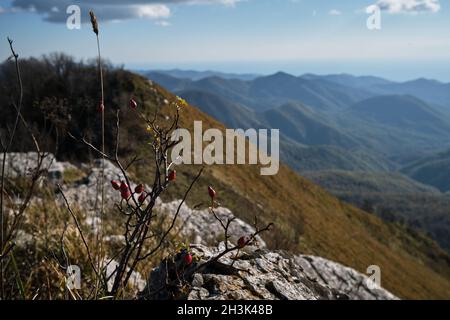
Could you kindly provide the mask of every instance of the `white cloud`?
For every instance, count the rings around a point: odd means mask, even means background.
[[[381,10],[384,10],[392,14],[406,13],[415,14],[423,12],[430,12],[435,13],[439,11],[441,7],[439,1],[440,0],[379,0],[377,3]]]
[[[333,10],[330,10],[328,14],[333,16],[337,16],[342,15],[342,12],[336,9],[331,9]]]
[[[0,14],[5,12],[5,11],[0,5]]]
[[[167,6],[163,5],[155,4],[152,4],[148,5],[139,5],[132,7],[137,11],[137,15],[141,18],[148,18],[152,19],[161,18],[166,18],[170,17],[171,13],[170,9]]]

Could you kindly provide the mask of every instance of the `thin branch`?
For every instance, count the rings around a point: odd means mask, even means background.
[[[70,137],[75,140],[83,143],[94,151],[96,152],[103,157],[104,157],[109,160],[113,160],[113,158],[109,156],[97,148],[91,143],[89,142],[83,137],[81,140],[75,137],[72,133],[68,132],[69,137]]]
[[[1,250],[5,245],[4,236],[5,232],[4,217],[4,191],[5,187],[4,184],[5,172],[6,160],[6,156],[13,143],[17,127],[19,122],[20,116],[20,112],[22,107],[23,99],[23,87],[20,69],[18,60],[19,56],[15,51],[13,45],[13,39],[8,38],[9,47],[13,57],[15,61],[16,74],[19,88],[18,107],[17,114],[14,123],[13,129],[10,136],[9,143],[3,148],[3,155],[1,175],[0,200],[0,217],[1,223],[0,227],[1,237]],[[0,259],[0,295],[3,300],[4,297],[4,270],[3,259]]]
[[[76,216],[71,208],[69,203],[64,193],[64,192],[59,184],[57,184],[58,189],[62,196],[66,205],[66,207],[73,219],[76,227],[82,239],[82,241],[84,245],[87,252],[89,261],[96,275],[98,276],[99,274],[93,261],[90,250],[89,246],[86,240],[83,232]]]
[[[175,224],[181,208],[185,201],[193,186],[200,177],[204,169],[203,166],[197,175],[191,183],[189,187],[185,193],[181,202],[179,205],[171,224],[167,231],[165,232],[163,236],[160,240],[157,246],[144,256],[140,258],[138,256],[138,261],[144,260],[150,256],[158,250],[161,246],[167,236],[173,228]]]

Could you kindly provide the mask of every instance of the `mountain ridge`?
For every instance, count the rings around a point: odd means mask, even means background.
[[[230,94],[219,95],[223,92],[209,88],[208,95],[215,95],[220,104],[206,102],[201,97],[201,85],[196,88],[197,95],[188,97],[192,103],[229,126],[264,128],[280,127],[280,154],[282,160],[299,173],[311,170],[321,172],[333,183],[344,182],[327,174],[331,170],[341,170],[352,171],[358,174],[362,183],[366,177],[364,172],[369,173],[395,172],[391,176],[398,178],[397,184],[398,188],[404,183],[403,178],[396,173],[409,163],[446,146],[450,146],[450,118],[443,109],[408,93],[376,93],[339,111],[330,111],[333,107],[323,109],[297,101],[274,99],[280,103],[267,110],[250,113],[243,98],[237,103]],[[411,205],[400,200],[401,187],[397,191],[383,194],[379,192],[370,196],[372,203],[384,208],[378,214],[389,221],[408,222],[410,226],[427,232],[432,228],[432,236],[448,249],[445,222],[439,227],[437,221],[445,221],[443,214],[446,201],[444,193],[431,196],[425,192],[417,193],[421,200],[415,201],[413,197],[405,193],[405,198],[411,199]],[[330,83],[336,82],[333,88],[340,90],[346,86],[352,86],[358,90],[370,90],[372,86],[397,84],[388,80],[369,76],[357,77],[345,74],[325,76],[303,75],[303,81],[298,81],[295,76],[281,72],[261,79],[271,82],[277,79],[295,84],[294,89],[299,84],[316,81]],[[319,180],[320,184],[339,198],[361,207],[363,203],[356,197],[365,197],[369,192],[337,192],[327,181]],[[428,175],[427,181],[421,178],[415,180],[442,188],[441,183],[447,179],[445,173]],[[243,96],[250,86],[248,82],[242,82],[243,89],[239,94]],[[445,85],[439,82],[420,79],[414,82]],[[267,85],[265,92],[270,95],[271,86]],[[273,90],[285,90],[282,84]],[[423,214],[429,211],[429,217],[427,222]],[[227,90],[234,90],[227,82]],[[225,111],[230,105],[233,112]],[[215,79],[216,86],[221,82]]]
[[[269,235],[263,237],[270,247],[285,248],[297,253],[318,255],[349,266],[364,273],[369,265],[377,264],[382,270],[384,287],[402,298],[448,298],[450,294],[450,271],[447,254],[428,238],[410,234],[404,228],[391,224],[339,200],[318,186],[303,178],[282,163],[276,176],[260,176],[260,166],[244,165],[207,167],[189,197],[188,204],[192,206],[207,200],[207,185],[213,185],[217,191],[217,201],[230,208],[242,220],[250,222],[257,216],[260,223],[274,222],[277,228]],[[151,83],[144,78],[121,70],[107,70],[105,81],[107,90],[105,115],[107,138],[106,150],[113,150],[115,143],[114,135],[116,110],[121,109],[121,139],[128,142],[122,145],[119,156],[125,160],[131,161],[136,152],[142,155],[138,165],[133,167],[132,178],[145,182],[152,173],[152,159],[146,143],[141,147],[136,143],[148,140],[147,124],[141,121],[128,109],[127,97],[134,96],[141,111],[151,117],[158,109],[161,126],[173,119],[175,110],[172,103],[178,101],[176,97],[155,83]],[[91,132],[90,139],[95,144],[99,143],[99,117],[96,107],[82,109],[88,97],[91,102],[87,105],[95,106],[97,92],[91,89],[96,80],[97,73],[95,67],[68,68],[67,80],[80,77],[86,81],[59,83],[57,69],[50,64],[42,63],[37,66],[24,60],[22,66],[24,74],[24,86],[35,88],[39,95],[33,96],[26,94],[23,114],[39,129],[47,123],[38,121],[40,117],[34,114],[36,104],[43,106],[47,97],[64,97],[73,106],[69,109],[72,119],[69,128],[83,132],[81,125],[98,129]],[[204,129],[215,128],[224,131],[227,127],[190,104],[181,109],[180,127],[192,130],[194,121],[202,120]],[[176,180],[163,200],[179,199],[200,168],[196,166],[179,166]],[[65,147],[59,149],[59,157],[90,157],[86,150],[71,139],[60,136],[58,141],[65,143]],[[6,77],[0,77],[0,88],[15,79],[13,65],[5,63],[0,70]],[[0,101],[7,101],[8,93],[0,90]],[[66,119],[64,114],[57,114],[60,120]],[[57,121],[58,126],[66,125],[64,121]],[[80,128],[73,128],[74,124],[79,124]],[[6,116],[2,121],[9,121]]]

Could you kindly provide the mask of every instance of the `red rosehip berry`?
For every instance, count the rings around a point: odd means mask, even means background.
[[[237,243],[239,248],[243,248],[247,245],[250,240],[251,239],[247,236],[244,236],[238,239],[238,243]]]
[[[130,99],[129,104],[130,108],[135,109],[136,109],[138,105],[137,103],[134,99]]]
[[[184,262],[185,260],[186,265],[190,265],[192,263],[193,259],[192,255],[188,253],[188,255],[187,253],[184,257]]]
[[[140,184],[136,186],[135,189],[135,193],[140,194],[144,192],[144,185],[142,184]]]
[[[98,109],[99,112],[102,113],[104,112],[105,107],[103,103],[100,103]]]
[[[122,198],[126,200],[127,200],[131,197],[131,193],[129,189],[125,189],[127,190],[122,190],[121,193]]]
[[[113,180],[112,179],[111,184],[113,188],[113,189],[118,190],[121,188],[121,183],[120,185],[119,181],[115,180]]]
[[[129,187],[127,183],[124,181],[122,181],[120,186],[120,190],[122,191],[126,191],[127,189],[129,192]]]
[[[171,181],[177,180],[176,179],[176,171],[174,170],[170,172],[168,176],[168,180]]]
[[[213,200],[216,196],[216,191],[210,186],[208,186],[208,191],[209,195]]]
[[[146,193],[145,192],[141,193],[141,194],[138,199],[139,203],[141,204],[145,201],[146,197]]]

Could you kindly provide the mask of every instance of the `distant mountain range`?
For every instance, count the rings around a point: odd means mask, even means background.
[[[436,85],[435,90],[442,90],[441,97],[445,97],[447,84],[429,80],[419,80],[401,84],[374,77],[356,77],[348,75],[323,76],[307,75],[296,77],[282,72],[248,81],[236,79],[226,79],[215,76],[196,81],[184,78],[176,78],[166,73],[156,72],[147,72],[146,76],[172,91],[184,97],[203,111],[213,116],[230,127],[248,127],[281,128],[282,139],[295,144],[325,148],[331,146],[348,150],[358,149],[358,153],[363,156],[365,162],[376,154],[377,162],[381,161],[381,167],[401,167],[409,160],[417,160],[422,156],[450,147],[450,95],[447,102],[441,105],[427,99],[427,88],[431,83]],[[423,90],[416,89],[419,97],[404,92],[398,88],[410,88],[412,83],[419,84],[423,82],[427,85]],[[293,167],[298,167],[297,160],[287,156],[282,159]],[[346,169],[333,163],[325,164],[322,169]],[[380,164],[371,166],[379,170]],[[368,165],[355,165],[357,169]],[[303,161],[302,166],[311,167]]]
[[[400,83],[387,80],[382,78],[370,76],[359,76],[359,77],[346,74],[342,74],[338,75],[328,75],[324,76],[310,75],[304,75],[303,78],[310,79],[317,79],[325,81],[329,81],[335,83],[354,88],[364,89],[378,95],[412,95],[432,105],[437,105],[447,110],[450,110],[450,83],[443,83],[435,80],[422,78]]]
[[[355,76],[348,74],[322,75],[306,74],[296,77],[283,72],[268,76],[263,76],[256,74],[241,74],[225,73],[213,71],[188,71],[175,69],[172,70],[139,71],[139,73],[148,77],[151,76],[159,77],[161,75],[167,75],[174,78],[192,81],[196,81],[208,78],[216,77],[229,80],[235,79],[245,81],[251,81],[260,78],[276,79],[282,77],[290,79],[294,78],[306,80],[323,84],[325,83],[338,85],[349,88],[358,89],[370,95],[412,95],[432,105],[437,105],[445,109],[450,110],[450,83],[445,83],[435,80],[422,78],[404,82],[395,82],[383,78],[371,76]]]
[[[164,71],[149,71],[141,74],[183,97],[206,113],[232,128],[279,128],[281,135],[280,148],[282,161],[342,199],[361,207],[369,202],[377,209],[373,212],[389,220],[398,220],[420,228],[431,234],[444,247],[450,251],[450,215],[447,211],[449,196],[442,193],[450,190],[450,152],[441,152],[450,148],[450,85],[433,80],[421,79],[400,83],[372,76],[359,77],[346,74],[324,76],[307,74],[298,77],[282,72],[267,76],[251,77],[223,76],[214,72],[203,73]],[[407,205],[403,199],[408,199]]]
[[[233,79],[244,80],[244,81],[248,80],[252,80],[261,76],[257,74],[245,74],[227,73],[215,71],[199,71],[189,70],[173,69],[171,70],[156,70],[151,72],[165,74],[176,78],[183,79],[187,79],[191,80],[196,81],[206,78],[213,77],[218,77],[226,79]],[[146,74],[150,71],[140,71],[136,71],[141,74]]]

